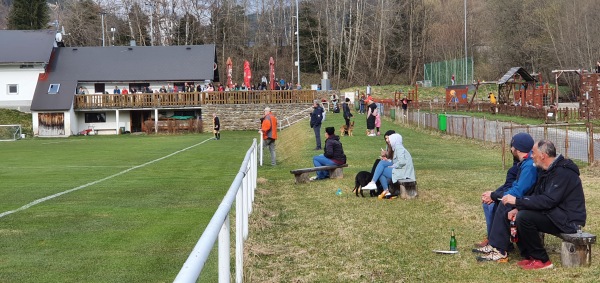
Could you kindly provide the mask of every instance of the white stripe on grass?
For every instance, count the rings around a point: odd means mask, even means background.
[[[214,140],[211,138],[201,142],[188,147],[177,151],[167,155],[145,163],[143,164],[132,167],[115,174],[83,185],[75,188],[71,189],[58,193],[42,198],[36,200],[14,210],[4,212],[0,214],[0,218],[4,217],[11,214],[27,209],[35,205],[71,192],[77,191],[113,178],[124,174],[136,169],[141,168],[154,163],[188,150],[204,143],[210,140]]]

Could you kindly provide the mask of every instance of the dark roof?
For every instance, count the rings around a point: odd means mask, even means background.
[[[64,47],[56,48],[52,60],[47,68],[47,78],[40,77],[33,98],[31,109],[36,111],[45,110],[70,110],[78,82],[114,82],[119,83],[169,81],[191,81],[218,80],[215,74],[219,74],[214,68],[216,61],[215,45],[193,45],[191,46],[147,46],[91,47]],[[58,94],[51,95],[47,93],[50,84],[60,84],[60,89]]]
[[[0,64],[42,63],[47,63],[50,61],[50,57],[54,44],[55,36],[56,32],[49,30],[0,30]]]
[[[511,79],[512,79],[515,73],[517,73],[527,82],[534,82],[536,81],[527,71],[520,67],[513,67],[496,83],[500,84],[504,84],[506,83]]]

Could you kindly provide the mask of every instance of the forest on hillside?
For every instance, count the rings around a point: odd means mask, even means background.
[[[224,72],[224,64],[229,56],[234,61],[234,80],[241,80],[244,59],[251,63],[255,81],[268,72],[270,56],[277,62],[276,75],[295,82],[298,74],[296,65],[298,41],[302,84],[317,83],[322,72],[327,71],[335,88],[353,85],[382,84],[412,84],[424,78],[424,64],[444,60],[463,60],[466,55],[473,58],[474,80],[496,80],[511,67],[521,66],[531,73],[539,73],[545,81],[554,82],[553,69],[592,69],[600,58],[600,7],[597,0],[580,0],[576,1],[554,0],[538,1],[528,0],[156,0],[51,0],[50,20],[66,30],[64,38],[67,46],[102,46],[103,29],[105,46],[129,45],[133,39],[140,46],[163,45],[216,44],[220,71]],[[0,3],[0,28],[5,28],[10,1],[5,0]],[[296,2],[299,16],[296,20]],[[300,34],[296,38],[296,27]]]

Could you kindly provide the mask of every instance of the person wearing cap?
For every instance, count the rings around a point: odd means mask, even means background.
[[[519,238],[517,243],[523,259],[516,264],[525,270],[545,269],[553,267],[539,234],[540,232],[549,234],[574,233],[581,230],[581,226],[585,226],[587,216],[584,193],[581,182],[579,169],[574,162],[556,153],[556,148],[552,142],[547,140],[541,140],[533,146],[532,157],[535,166],[541,169],[538,180],[531,192],[525,197],[518,197],[507,195],[503,197],[502,203],[517,206],[510,214],[516,215],[516,222]]]
[[[310,125],[312,129],[313,129],[315,134],[316,144],[315,150],[320,150],[322,149],[321,144],[322,146],[320,134],[321,125],[323,120],[324,114],[324,110],[320,105],[320,104],[319,100],[314,100],[313,105],[313,110],[310,115]]]
[[[477,261],[489,261],[508,262],[508,251],[515,249],[510,240],[510,219],[508,219],[509,212],[514,209],[514,205],[508,204],[504,204],[497,202],[505,196],[510,195],[516,197],[522,197],[531,190],[536,182],[538,174],[538,170],[533,164],[533,160],[531,156],[531,151],[534,145],[534,139],[527,133],[518,133],[511,138],[510,148],[512,155],[519,159],[517,177],[510,187],[504,191],[500,190],[483,192],[482,197],[482,201],[486,203],[496,202],[496,210],[493,217],[487,245],[479,248],[473,249],[473,252],[484,254],[477,257]]]
[[[326,135],[324,153],[313,157],[313,163],[315,167],[323,166],[340,165],[346,164],[346,156],[344,152],[342,144],[339,140],[339,136],[335,135],[335,127],[328,127],[325,129]],[[324,179],[329,178],[329,172],[326,170],[322,171],[317,171],[317,177],[311,177],[310,180],[320,180]]]
[[[264,110],[264,116],[261,120],[261,127],[260,131],[262,134],[264,146],[269,148],[270,153],[271,157],[271,165],[274,166],[276,165],[276,161],[275,142],[277,138],[277,118],[271,113],[271,109],[267,106]]]

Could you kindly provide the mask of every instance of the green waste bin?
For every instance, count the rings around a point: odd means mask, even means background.
[[[440,114],[438,115],[439,123],[439,130],[442,131],[446,131],[447,127],[447,116],[444,114]]]
[[[355,108],[356,111],[360,110],[360,102],[359,100],[355,100],[354,104]]]
[[[391,108],[393,109],[390,109],[390,117],[394,122],[395,118],[395,109]]]
[[[125,127],[120,127],[120,134],[124,134],[125,132]]]

